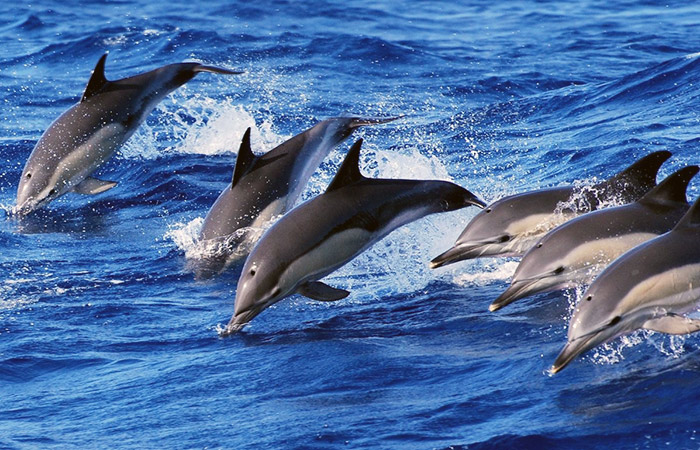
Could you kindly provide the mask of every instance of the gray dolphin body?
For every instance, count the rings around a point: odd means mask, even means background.
[[[111,157],[114,153],[134,132],[147,116],[165,96],[191,79],[199,72],[230,74],[241,73],[195,63],[171,64],[139,75],[110,82],[104,76],[106,53],[97,63],[80,102],[69,109],[56,119],[43,134],[26,162],[18,187],[15,212],[20,215],[28,214],[66,193],[98,194],[114,187],[118,183],[95,179],[90,175]]]
[[[594,186],[589,190],[581,191],[572,186],[564,186],[533,191],[506,197],[493,203],[476,215],[465,228],[452,248],[431,260],[431,269],[473,258],[492,256],[522,256],[545,233],[576,216],[596,209],[605,202],[616,201],[627,203],[637,200],[655,185],[656,175],[662,163],[672,155],[669,151],[658,151],[646,156],[611,178]],[[561,206],[570,203],[576,203],[576,208]]]
[[[200,276],[217,273],[231,260],[245,257],[259,236],[260,229],[267,222],[291,209],[314,172],[335,146],[349,137],[354,130],[362,126],[389,122],[397,118],[376,119],[353,117],[337,117],[322,121],[302,133],[295,136],[262,156],[254,157],[250,145],[250,129],[246,130],[238,155],[232,181],[221,193],[207,214],[200,235],[201,241],[216,240],[225,244],[211,256],[205,258],[198,267]]]
[[[555,373],[561,370],[577,356],[618,336],[641,328],[669,334],[686,334],[700,330],[700,320],[685,317],[680,314],[694,310],[700,300],[700,199],[698,199],[673,230],[634,248],[617,259],[596,278],[578,303],[569,325],[567,343],[557,358],[550,371]]]
[[[429,214],[454,210],[471,205],[483,207],[483,203],[467,190],[450,182],[409,180],[369,179],[360,175],[359,166],[360,140],[352,147],[326,192],[294,209],[278,221],[265,233],[246,260],[237,288],[234,314],[227,327],[221,334],[228,335],[237,331],[266,308],[292,294],[299,293],[315,300],[332,301],[344,298],[349,292],[328,286],[318,280],[339,268],[395,229]]]
[[[686,197],[686,190],[689,182],[698,171],[698,166],[688,166],[676,172],[665,179],[638,201],[622,206],[595,211],[576,218],[556,228],[544,237],[524,255],[516,270],[509,288],[490,305],[489,310],[495,311],[517,300],[534,294],[572,287],[591,280],[613,260],[627,251],[672,229],[689,208]]]

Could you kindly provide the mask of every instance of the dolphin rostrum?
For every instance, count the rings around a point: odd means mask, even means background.
[[[450,182],[392,179],[369,179],[360,174],[359,157],[362,140],[358,140],[351,148],[336,175],[324,193],[292,210],[267,230],[246,260],[237,287],[234,315],[222,335],[235,333],[267,307],[295,293],[320,301],[335,301],[348,296],[348,291],[328,286],[318,280],[338,269],[395,229],[429,214],[455,210],[471,205],[483,207],[484,203],[467,190]]]
[[[27,160],[18,185],[15,213],[24,216],[68,192],[87,194],[98,194],[116,186],[116,182],[100,180],[91,176],[94,171],[111,157],[115,152],[135,131],[148,115],[163,98],[202,71],[223,74],[236,74],[240,72],[194,63],[171,64],[142,74],[114,81],[107,80],[104,71],[107,53],[98,61],[80,101],[57,118],[43,134]]]
[[[689,208],[686,197],[686,191],[688,184],[698,171],[698,166],[688,166],[670,175],[636,202],[612,208],[595,211],[573,219],[554,229],[537,242],[523,257],[518,266],[508,289],[490,305],[489,310],[495,311],[517,300],[534,294],[572,287],[590,281],[610,262],[627,251],[672,229]]]
[[[229,260],[245,257],[257,239],[262,226],[273,218],[290,210],[302,192],[307,182],[323,160],[337,144],[348,138],[357,128],[367,125],[384,123],[394,120],[399,117],[382,118],[337,117],[321,121],[311,128],[295,136],[263,155],[257,157],[252,153],[250,143],[250,127],[244,134],[231,181],[221,193],[207,214],[200,235],[200,241],[217,240],[224,244],[211,255],[204,258],[199,265],[200,275],[213,274],[221,270]]]
[[[532,191],[506,197],[493,203],[476,215],[465,228],[452,248],[433,259],[430,266],[434,268],[473,258],[492,256],[521,256],[546,232],[576,216],[596,209],[606,202],[614,201],[624,203],[635,201],[655,185],[656,176],[661,164],[672,155],[667,151],[657,151],[642,158],[621,172],[609,179],[584,190],[578,189],[570,185]]]
[[[629,251],[617,259],[597,277],[579,301],[569,324],[568,340],[549,372],[555,373],[561,370],[577,356],[618,336],[640,328],[670,334],[686,334],[700,330],[700,320],[686,317],[681,314],[695,310],[700,299],[700,199],[697,199],[689,210],[672,230]]]

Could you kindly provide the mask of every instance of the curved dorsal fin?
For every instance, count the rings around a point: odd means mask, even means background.
[[[251,129],[249,126],[243,136],[239,150],[232,178],[231,187],[235,186],[245,174],[249,172],[256,158],[251,149],[250,139]]]
[[[700,197],[698,197],[690,208],[673,229],[676,230],[686,228],[696,228],[700,227]]]
[[[648,202],[665,204],[670,203],[687,203],[686,192],[689,183],[693,177],[697,174],[699,170],[698,166],[692,165],[681,169],[675,172],[666,178],[641,198],[639,202]]]
[[[668,151],[663,150],[654,152],[638,160],[622,171],[601,184],[611,186],[619,183],[626,184],[631,184],[645,192],[655,186],[657,173],[661,166],[672,154]]]
[[[347,154],[337,173],[330,183],[325,192],[329,192],[352,183],[365,179],[365,178],[361,173],[359,167],[359,158],[361,146],[363,141],[360,138],[350,149]]]
[[[105,63],[108,53],[105,53],[99,60],[96,65],[82,97],[81,102],[85,101],[94,95],[102,91],[109,82],[106,78],[104,74]]]

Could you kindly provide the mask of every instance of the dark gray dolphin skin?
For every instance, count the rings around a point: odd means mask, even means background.
[[[526,252],[516,270],[509,288],[490,305],[489,310],[495,311],[517,300],[534,294],[572,287],[590,281],[613,260],[636,246],[671,230],[690,207],[685,196],[688,184],[698,171],[698,166],[688,166],[672,174],[636,202],[621,206],[592,212],[578,217],[556,228],[540,239],[536,245]]]
[[[242,140],[231,182],[221,193],[207,214],[200,235],[200,240],[225,240],[225,247],[206,261],[206,270],[213,274],[221,270],[232,255],[238,258],[245,257],[258,236],[257,231],[267,222],[291,209],[314,172],[335,146],[346,139],[360,126],[385,123],[397,119],[397,117],[384,118],[334,117],[320,122],[311,128],[293,137],[262,156],[254,156],[250,144],[250,128],[246,131]]]
[[[671,153],[667,151],[657,151],[642,158],[621,172],[611,178],[583,191],[572,186],[564,186],[533,191],[506,197],[493,203],[476,215],[465,228],[452,248],[433,259],[430,266],[436,268],[464,260],[492,256],[522,256],[543,234],[578,215],[597,209],[602,204],[612,201],[627,203],[637,200],[655,185],[657,173],[662,163],[670,157]],[[576,203],[575,207],[561,207],[570,203]]]
[[[672,230],[629,251],[617,259],[596,278],[580,300],[570,321],[568,331],[568,341],[550,369],[550,373],[557,373],[579,355],[618,336],[641,328],[669,334],[687,334],[700,330],[700,320],[686,317],[682,314],[696,309],[700,298],[700,199],[697,199],[690,209]]]
[[[235,312],[227,327],[219,334],[226,336],[236,332],[267,307],[295,293],[320,301],[334,301],[346,297],[350,292],[328,286],[318,280],[338,269],[398,227],[430,214],[455,210],[471,205],[483,207],[484,203],[467,190],[450,182],[392,179],[369,179],[361,175],[359,168],[359,157],[362,140],[358,140],[350,150],[336,175],[324,193],[292,210],[267,230],[246,260],[238,283],[235,302]]]
[[[110,157],[134,132],[147,116],[165,96],[191,79],[200,72],[209,72],[223,74],[236,74],[240,72],[194,63],[171,64],[142,74],[114,81],[108,81],[104,73],[106,54],[98,61],[80,101],[57,118],[44,133],[34,148],[26,163],[18,186],[15,213],[21,216],[30,213],[66,193],[97,194],[116,186],[117,182],[98,180],[90,175]]]

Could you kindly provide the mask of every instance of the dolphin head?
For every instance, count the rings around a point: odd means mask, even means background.
[[[233,334],[241,329],[262,311],[295,291],[297,284],[290,283],[285,275],[285,266],[274,259],[261,257],[263,252],[256,248],[246,261],[238,282],[236,293],[234,314],[227,326],[220,334],[226,336]]]
[[[439,207],[439,212],[445,212],[457,210],[469,206],[476,206],[482,209],[486,206],[486,204],[469,191],[458,185],[448,182],[439,182],[429,181],[429,183],[435,187],[437,197],[440,199],[438,207]]]
[[[553,235],[547,235],[528,251],[521,260],[516,270],[510,285],[489,307],[489,311],[495,311],[519,299],[539,293],[570,287],[573,283],[572,274],[575,270],[562,255],[567,253],[561,251],[556,240],[548,239]]]
[[[16,205],[13,212],[20,216],[26,215],[42,207],[67,192],[71,187],[67,185],[65,177],[54,171],[47,170],[47,164],[30,158],[25,166],[18,185],[16,201]]]
[[[606,291],[605,287],[594,283],[583,295],[579,301],[570,322],[567,336],[568,341],[556,359],[550,370],[552,374],[559,372],[576,357],[597,346],[613,339],[620,335],[641,327],[648,317],[633,311],[627,312],[621,310],[619,300]]]
[[[504,250],[517,237],[507,229],[511,221],[511,213],[510,208],[504,208],[497,202],[482,209],[469,223],[458,238],[453,247],[433,259],[430,264],[431,268],[435,268],[461,261],[486,256],[503,254]]]

